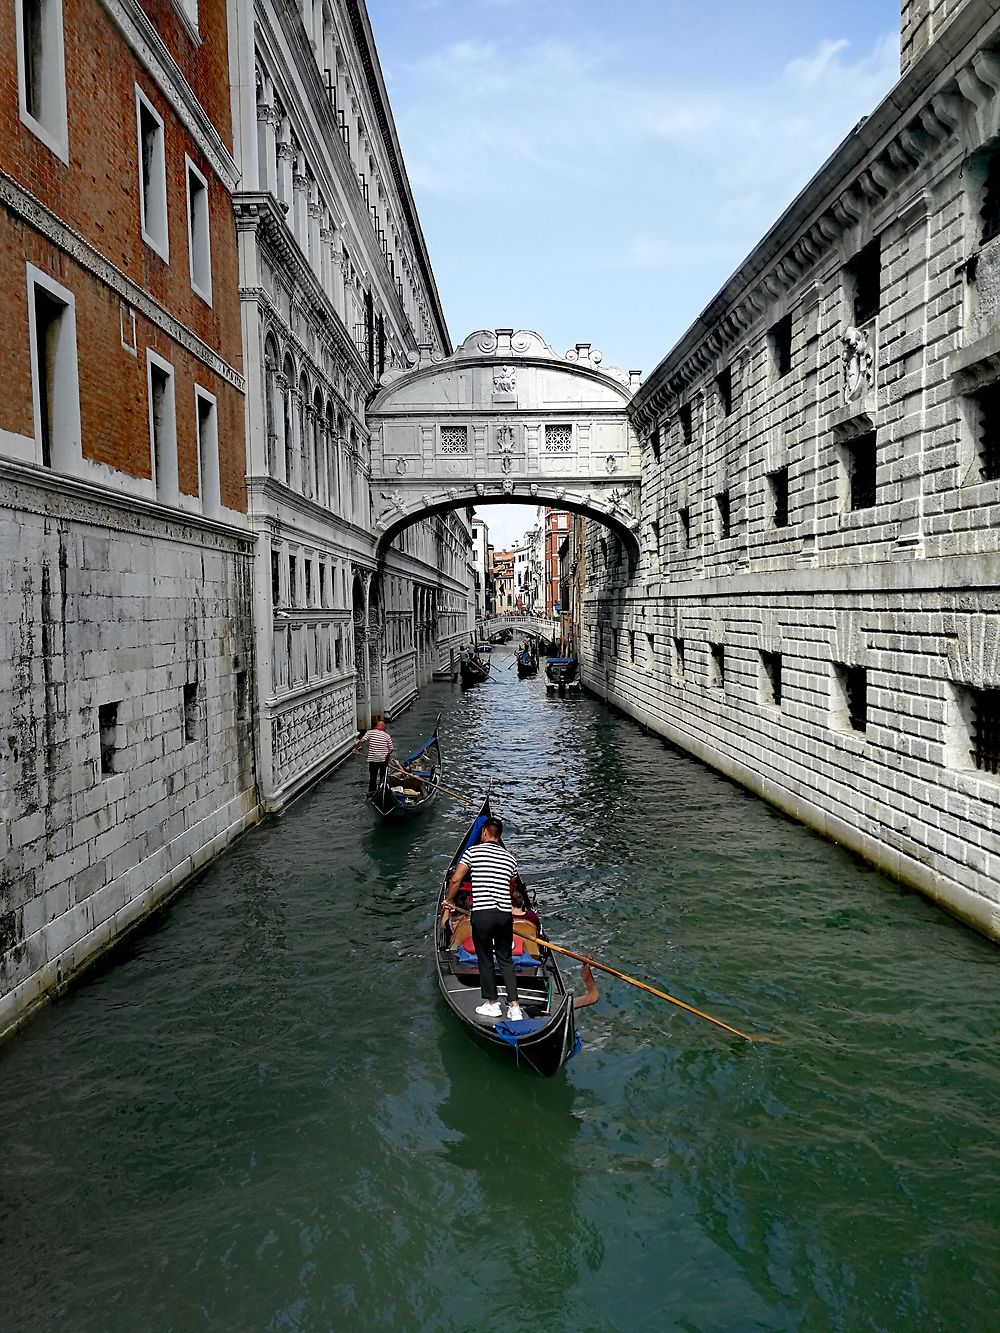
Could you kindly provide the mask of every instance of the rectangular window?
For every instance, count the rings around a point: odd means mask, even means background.
[[[975,425],[979,478],[984,481],[997,480],[1000,476],[1000,384],[991,384],[975,395]]]
[[[673,679],[676,684],[683,685],[685,678],[685,640],[680,637],[674,637],[673,642]]]
[[[963,712],[967,720],[968,729],[969,753],[975,769],[993,775],[1000,774],[1000,688],[964,688],[962,692],[964,705]]]
[[[306,606],[312,606],[313,572],[313,563],[311,559],[304,559],[305,600]]]
[[[1000,234],[1000,150],[994,150],[986,160],[980,216],[982,221],[980,244],[984,245]]]
[[[278,606],[280,603],[280,552],[272,547],[270,554],[271,568],[271,580],[272,606]]]
[[[774,324],[768,332],[768,341],[772,370],[772,378],[782,378],[790,372],[792,363],[792,315],[788,314]]]
[[[867,669],[861,666],[834,663],[835,700],[834,698],[835,723],[842,728],[865,734],[867,726]]]
[[[183,685],[183,720],[185,744],[190,744],[196,741],[198,737],[198,686],[196,682],[190,682]]]
[[[117,728],[118,724],[118,701],[99,705],[98,715],[100,757],[100,770],[102,778],[112,776],[116,771],[115,759],[118,746]]]
[[[693,409],[691,404],[687,403],[682,406],[679,411],[679,417],[682,435],[682,440],[685,445],[690,445],[693,440]]]
[[[857,254],[848,266],[854,325],[860,327],[875,318],[879,312],[881,299],[881,257],[880,238],[876,237]]]
[[[189,257],[190,279],[193,290],[208,303],[212,303],[212,282],[210,240],[209,194],[207,180],[189,158],[185,158],[186,167]]]
[[[654,427],[650,437],[650,444],[654,461],[658,463],[660,461],[661,447],[661,433],[659,425]]]
[[[729,538],[731,533],[730,495],[728,489],[716,494],[715,499],[717,522],[717,538],[724,540]]]
[[[468,428],[464,425],[440,427],[440,450],[442,454],[468,454]]]
[[[709,687],[719,689],[725,689],[726,680],[725,671],[725,646],[720,643],[713,643],[709,644],[710,652],[709,675]]]
[[[65,163],[69,162],[66,99],[62,0],[16,0],[15,6],[19,109],[22,122]]]
[[[572,425],[568,423],[557,423],[555,424],[546,424],[544,431],[544,445],[546,453],[569,453],[572,448]]]
[[[297,579],[298,561],[296,555],[289,555],[289,574],[288,603],[293,606],[297,604],[297,596],[298,592],[297,583]]]
[[[877,464],[876,431],[847,442],[843,447],[848,489],[848,508],[853,511],[869,508],[875,505],[877,489]]]
[[[75,304],[71,294],[29,265],[28,283],[36,452],[37,461],[44,466],[67,472],[74,471],[81,454],[79,393],[75,322]]]
[[[716,378],[716,384],[721,412],[725,418],[732,414],[733,405],[732,366],[726,366]]]
[[[178,497],[178,472],[174,378],[172,367],[152,352],[147,350],[149,414],[150,425],[151,459],[156,498],[166,504],[176,504]]]
[[[776,528],[783,528],[787,526],[789,521],[789,470],[786,466],[769,473],[767,477],[771,501],[772,524]]]
[[[761,670],[761,695],[763,704],[780,707],[782,698],[782,657],[780,653],[761,650],[760,654]]]
[[[690,547],[691,543],[691,528],[690,511],[689,507],[685,506],[678,509],[678,516],[681,544],[685,547]]]
[[[235,713],[237,722],[245,722],[248,716],[247,709],[247,674],[245,670],[236,670],[235,675]]]
[[[169,261],[169,245],[167,221],[165,138],[163,121],[141,90],[136,85],[136,96],[139,172],[139,194],[142,239],[165,260]]]
[[[196,386],[195,395],[200,491],[203,513],[216,516],[221,510],[219,449],[216,399],[204,390]]]

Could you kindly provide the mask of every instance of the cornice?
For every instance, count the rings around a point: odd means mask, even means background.
[[[224,522],[177,509],[125,492],[120,492],[40,466],[0,458],[0,507],[104,527],[113,527],[114,532],[165,540],[191,546],[211,546],[250,557],[256,539],[254,532]]]
[[[925,52],[869,116],[852,131],[651,374],[634,398],[629,416],[642,435],[719,361],[737,349],[750,329],[767,315],[834,251],[844,235],[885,210],[920,216],[920,183],[914,180],[922,168],[948,151],[968,154],[1000,133],[1000,57],[983,48],[996,34],[1000,0],[968,0]],[[912,180],[916,199],[904,193]]]
[[[135,282],[117,268],[88,241],[74,231],[10,176],[0,169],[0,204],[61,250],[164,332],[174,341],[200,360],[216,374],[242,393],[245,389],[245,379],[242,375]]]
[[[194,93],[181,69],[173,58],[153,24],[135,0],[100,0],[107,12],[122,34],[126,42],[154,80],[180,121],[198,143],[218,177],[230,192],[236,189],[241,176],[231,153]]]

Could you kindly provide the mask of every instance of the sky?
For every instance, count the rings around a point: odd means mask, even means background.
[[[606,364],[649,373],[843,138],[878,104],[898,75],[898,0],[555,0],[367,0],[403,153],[453,344],[478,328],[532,328],[560,352],[583,340],[602,350]],[[484,510],[497,546],[521,535],[534,515],[524,506]]]

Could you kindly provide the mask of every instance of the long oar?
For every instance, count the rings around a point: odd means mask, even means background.
[[[442,785],[439,781],[434,784],[435,790],[442,792],[464,803],[471,805],[476,804],[473,798],[455,791]],[[407,771],[397,764],[394,764],[394,771],[406,776],[410,776]]]
[[[749,1042],[767,1042],[774,1043],[775,1039],[764,1036],[751,1036],[672,996],[596,960],[589,956],[578,953],[567,948],[522,932],[515,927],[515,933],[524,939],[534,939],[540,946],[589,964],[642,990],[677,1006]]]

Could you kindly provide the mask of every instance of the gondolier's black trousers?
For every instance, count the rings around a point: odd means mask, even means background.
[[[472,935],[480,973],[481,992],[484,1000],[495,1002],[499,998],[493,961],[494,955],[501,971],[506,989],[508,1005],[517,1003],[517,986],[515,970],[512,959],[513,927],[513,913],[491,908],[472,911],[471,918]]]
[[[377,787],[381,787],[389,761],[388,759],[380,763],[368,763],[369,777],[368,793],[373,794]]]

